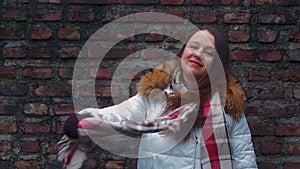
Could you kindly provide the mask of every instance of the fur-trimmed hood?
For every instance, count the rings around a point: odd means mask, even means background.
[[[163,90],[166,89],[172,80],[171,72],[177,67],[178,67],[178,62],[174,61],[172,61],[159,67],[153,71],[143,76],[142,77],[138,85],[138,92],[142,94],[143,96],[148,97],[150,93],[153,89],[159,89]],[[238,82],[236,78],[231,74],[227,74],[226,77],[227,84],[226,99],[225,108],[225,112],[230,115],[235,119],[239,119],[243,113],[246,105],[246,99],[245,94],[241,86]]]

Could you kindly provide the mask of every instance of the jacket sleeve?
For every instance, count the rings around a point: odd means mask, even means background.
[[[93,117],[91,118],[96,118],[98,117],[108,121],[115,121],[113,122],[131,120],[133,121],[138,120],[145,120],[145,119],[147,115],[147,110],[149,106],[149,102],[148,101],[145,97],[140,94],[138,94],[134,96],[125,101],[124,101],[119,104],[104,108],[100,109],[96,108],[87,108],[82,110],[77,114],[89,114]]]
[[[245,115],[243,115],[238,121],[234,120],[234,123],[232,127],[231,142],[234,155],[235,162],[237,166],[237,169],[257,169],[256,158],[254,151],[253,145],[251,139],[251,135],[247,122]]]

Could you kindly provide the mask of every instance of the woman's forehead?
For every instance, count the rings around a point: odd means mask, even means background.
[[[215,39],[214,37],[209,31],[205,30],[200,30],[198,31],[194,34],[193,35],[190,39],[188,43],[195,42],[193,43],[198,43],[202,45],[208,46],[212,46],[215,47]]]

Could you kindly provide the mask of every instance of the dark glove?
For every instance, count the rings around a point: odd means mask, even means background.
[[[67,120],[65,121],[64,126],[64,133],[69,137],[73,139],[75,139],[79,138],[79,134],[77,128],[78,130],[78,122],[83,119],[85,118],[92,117],[91,115],[87,114],[71,114]]]

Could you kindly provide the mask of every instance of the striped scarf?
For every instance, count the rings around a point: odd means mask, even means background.
[[[86,153],[95,147],[95,143],[89,139],[87,133],[102,133],[102,135],[109,135],[112,129],[124,134],[132,136],[138,136],[144,133],[152,133],[166,131],[176,132],[180,130],[180,126],[184,124],[193,113],[196,105],[186,104],[173,111],[167,115],[162,117],[159,117],[151,121],[143,121],[139,122],[131,121],[108,121],[93,112],[86,111],[80,113],[89,114],[93,117],[81,120],[78,125],[79,129],[80,138],[75,140],[64,136],[58,144],[59,148],[59,160],[64,163],[66,169],[77,169],[81,167],[83,162],[86,158]],[[228,131],[226,124],[224,111],[221,105],[214,101],[207,101],[203,106],[202,112],[205,120],[202,130],[201,153],[201,165],[203,169],[234,169],[233,158]]]

